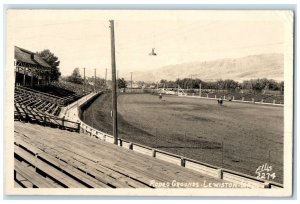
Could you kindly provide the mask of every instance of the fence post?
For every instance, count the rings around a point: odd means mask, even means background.
[[[131,143],[129,143],[129,149],[132,150],[133,150],[133,144]]]
[[[156,150],[154,149],[152,149],[152,157],[156,157]]]
[[[183,158],[181,158],[181,166],[184,167],[185,167],[185,161],[187,161]]]
[[[80,123],[77,123],[77,132],[80,133]]]
[[[65,129],[64,122],[65,118],[63,116],[62,121],[62,129]]]
[[[25,113],[25,121],[28,122],[29,122],[29,117],[28,113]]]
[[[223,169],[218,169],[217,171],[217,175],[218,179],[223,179]]]
[[[44,115],[44,121],[43,119],[44,125],[45,127],[46,125],[46,115]]]
[[[269,182],[264,182],[264,188],[271,188],[271,186]]]

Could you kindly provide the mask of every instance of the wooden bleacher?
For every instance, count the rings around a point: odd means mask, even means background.
[[[211,182],[220,182],[222,180],[211,177],[189,169],[129,150],[96,139],[83,134],[69,132],[27,123],[15,122],[15,146],[15,170],[14,179],[16,188],[84,188],[154,188],[150,184],[151,179],[160,182],[171,182],[175,180],[179,182]]]
[[[40,125],[54,127],[78,132],[80,130],[79,123],[72,122],[58,117],[62,109],[68,105],[82,97],[91,91],[91,87],[87,86],[85,91],[83,93],[83,85],[79,85],[66,82],[52,82],[52,85],[26,86],[15,86],[14,103],[14,116],[15,120],[23,121],[28,122],[40,124]]]
[[[85,86],[81,84],[77,84],[61,80],[62,81],[56,82],[54,81],[50,84],[54,87],[55,87],[71,91],[75,93],[79,96],[87,95],[88,94],[92,92],[93,92],[94,87],[88,84],[85,85]]]

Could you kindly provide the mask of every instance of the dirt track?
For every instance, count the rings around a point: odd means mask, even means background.
[[[283,107],[277,107],[227,102],[222,106],[217,105],[216,101],[212,100],[170,97],[164,97],[164,101],[159,100],[157,96],[148,94],[125,94],[118,97],[118,114],[119,136],[128,140],[150,146],[156,147],[160,149],[212,164],[255,176],[255,172],[257,167],[265,163],[272,165],[276,176],[274,181],[283,183]],[[108,93],[99,97],[87,110],[84,114],[86,122],[100,130],[110,133],[112,133],[112,122],[110,114],[111,106],[111,97]],[[222,151],[222,142],[224,146]]]

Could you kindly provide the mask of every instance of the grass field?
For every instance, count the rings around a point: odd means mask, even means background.
[[[168,96],[164,97],[164,100],[159,100],[156,95],[144,94],[123,94],[118,97],[118,116],[119,136],[130,141],[150,146],[197,160],[247,174],[256,176],[255,172],[258,167],[266,163],[273,166],[273,171],[276,175],[274,181],[283,183],[283,107],[266,106],[262,105],[230,102],[226,102],[221,106],[214,100]],[[84,120],[89,124],[104,132],[112,133],[112,121],[110,113],[111,107],[111,94],[103,94],[84,112]]]

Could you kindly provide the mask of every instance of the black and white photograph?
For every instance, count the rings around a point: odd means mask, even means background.
[[[5,167],[6,193],[13,195],[134,195],[255,196],[290,196],[292,192],[293,139],[294,13],[290,10],[140,10],[8,9],[6,15],[6,87],[5,128]]]

